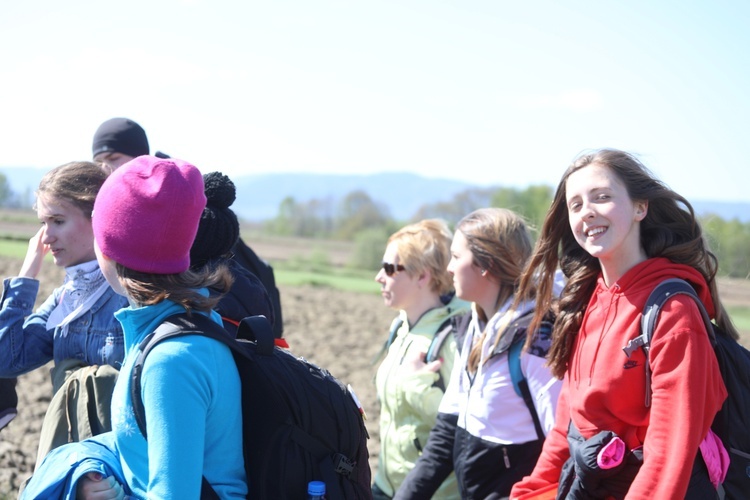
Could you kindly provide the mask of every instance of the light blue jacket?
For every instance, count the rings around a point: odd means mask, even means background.
[[[91,308],[69,324],[67,334],[63,336],[60,329],[47,330],[46,326],[48,317],[58,303],[63,287],[57,288],[34,314],[33,309],[39,289],[39,280],[23,277],[5,278],[0,299],[0,377],[15,377],[39,367],[54,359],[56,364],[65,359],[77,359],[89,365],[110,365],[119,369],[122,361],[124,352],[122,327],[113,314],[127,304],[127,300],[109,288],[94,304]]]
[[[140,498],[160,498],[199,499],[202,476],[205,476],[220,498],[245,498],[247,491],[242,446],[242,417],[239,375],[230,348],[215,340],[200,336],[189,336],[163,341],[151,351],[143,367],[141,396],[145,407],[148,444],[139,430],[134,416],[130,394],[130,378],[140,342],[169,316],[184,311],[182,306],[167,300],[158,304],[139,308],[128,307],[116,313],[124,328],[126,355],[114,392],[112,402],[112,424],[124,477],[134,495]],[[221,318],[213,311],[210,317],[221,325]]]
[[[70,443],[53,449],[36,468],[34,474],[20,496],[18,500],[76,500],[77,481],[89,472],[97,472],[107,477],[113,474],[120,484],[125,484],[115,446],[113,433],[107,432],[80,442]],[[130,490],[125,486],[125,494],[130,495]]]

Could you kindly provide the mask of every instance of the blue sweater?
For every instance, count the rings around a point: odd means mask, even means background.
[[[230,349],[217,341],[202,336],[189,336],[164,341],[151,351],[143,367],[141,393],[146,413],[148,444],[139,431],[133,412],[130,394],[130,378],[140,342],[168,316],[185,311],[182,307],[168,300],[155,305],[138,308],[128,307],[117,312],[116,317],[123,325],[126,355],[112,399],[112,425],[124,477],[136,497],[167,499],[199,499],[203,475],[221,498],[244,498],[247,494],[242,447],[242,420],[240,379]],[[210,317],[220,325],[220,317],[213,312]]]

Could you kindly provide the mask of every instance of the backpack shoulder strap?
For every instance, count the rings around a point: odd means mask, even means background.
[[[515,393],[520,397],[524,397],[524,396],[520,387],[521,382],[526,380],[520,365],[520,357],[524,343],[522,338],[513,342],[508,351],[508,360],[511,379]]]
[[[455,328],[453,317],[449,317],[441,324],[432,339],[425,357],[425,362],[428,363],[439,359],[439,354],[447,338],[454,332]]]
[[[517,335],[518,330],[513,334],[517,334],[507,352],[508,354],[508,362],[510,375],[514,390],[517,395],[523,399],[532,417],[537,435],[539,439],[544,439],[545,437],[538,414],[536,410],[527,380],[522,370],[520,360],[521,355],[525,341],[526,335]],[[523,328],[524,333],[529,324],[533,314],[524,315],[519,321],[513,323],[514,329]],[[528,321],[524,318],[528,317]]]
[[[472,310],[467,311],[467,312],[457,316],[453,316],[451,319],[454,324],[455,328],[455,332],[457,351],[460,353],[463,347],[464,339],[467,333],[470,324],[472,319]]]
[[[395,340],[398,331],[403,324],[403,318],[397,317],[392,323],[388,336],[386,340],[381,348],[371,361],[371,365],[376,365],[382,358]]]
[[[430,363],[440,358],[439,354],[447,338],[452,335],[456,340],[457,347],[459,342],[454,317],[449,317],[439,326],[432,339],[425,356],[425,363]],[[434,382],[434,386],[445,392],[446,388],[446,383],[440,370],[437,370],[438,380]]]
[[[248,357],[248,354],[226,330],[206,316],[201,314],[192,314],[189,318],[186,313],[181,313],[169,317],[153,332],[145,337],[139,346],[139,353],[131,373],[131,382],[130,386],[131,400],[136,421],[143,436],[147,439],[145,410],[141,397],[141,377],[145,361],[148,354],[156,345],[167,339],[190,335],[202,335],[221,342],[231,348],[235,356]],[[242,331],[243,337],[256,343],[258,354],[269,355],[273,354],[275,337],[270,322],[263,316],[250,316],[241,320],[238,329],[238,333]]]
[[[463,341],[469,326],[471,319],[471,311],[463,314],[451,316],[441,324],[433,337],[425,357],[425,362],[429,363],[440,358],[440,352],[447,339],[451,336],[454,338],[457,352],[460,354],[463,346]],[[433,384],[445,393],[446,384],[440,371],[438,371],[438,380]]]
[[[202,314],[194,314],[189,317],[184,312],[169,317],[153,332],[145,337],[139,346],[139,353],[131,373],[130,393],[135,419],[141,433],[147,439],[145,408],[141,396],[141,377],[145,360],[149,352],[161,342],[167,339],[191,335],[201,335],[221,342],[231,348],[236,359],[237,354],[248,358],[247,353],[224,328]],[[258,347],[257,352],[269,356],[273,350],[275,337],[270,322],[263,316],[252,316],[243,319],[239,324],[238,333],[242,331],[247,339],[254,340]],[[201,486],[201,498],[209,500],[219,500],[219,497],[204,475]]]
[[[715,342],[714,333],[711,320],[702,302],[698,296],[695,290],[687,281],[675,278],[671,278],[663,281],[653,290],[644,308],[644,313],[641,321],[642,331],[647,333],[648,346],[661,308],[667,300],[675,295],[680,294],[690,296],[696,303],[698,307],[708,331],[709,336],[713,345]]]
[[[668,300],[676,295],[687,295],[694,300],[703,318],[712,346],[716,343],[715,333],[711,321],[703,304],[694,289],[687,281],[676,278],[671,278],[663,281],[656,286],[649,296],[644,307],[640,323],[640,335],[634,339],[630,340],[623,350],[628,357],[638,348],[642,348],[646,355],[646,387],[645,406],[649,408],[651,401],[651,370],[649,361],[650,343],[661,309]]]
[[[136,421],[143,436],[147,438],[145,412],[141,396],[141,378],[144,364],[147,356],[154,347],[166,339],[192,335],[201,335],[221,342],[231,348],[236,356],[248,357],[248,354],[224,328],[202,314],[194,314],[189,317],[184,312],[169,317],[153,332],[145,337],[139,346],[139,353],[131,373],[131,382],[130,386],[131,400]],[[262,355],[272,355],[274,347],[274,335],[271,325],[264,316],[251,316],[241,320],[238,331],[243,331],[244,338],[253,340],[257,346],[257,352]]]
[[[201,314],[193,314],[190,318],[184,312],[169,317],[153,332],[145,337],[139,346],[139,353],[131,373],[131,382],[130,386],[131,400],[136,421],[143,436],[147,439],[145,410],[141,396],[141,378],[144,364],[147,356],[155,346],[167,339],[191,335],[200,335],[210,337],[227,345],[236,350],[236,346],[229,334],[219,325]]]

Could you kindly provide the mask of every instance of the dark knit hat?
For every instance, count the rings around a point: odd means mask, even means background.
[[[207,203],[202,215],[195,240],[190,251],[191,264],[192,268],[200,267],[212,260],[227,256],[239,238],[239,222],[234,212],[229,208],[236,199],[236,189],[234,183],[225,175],[220,172],[211,172],[203,176]]]
[[[149,145],[145,131],[141,126],[132,120],[125,118],[112,118],[101,124],[95,133],[92,146],[92,157],[96,157],[98,154],[106,152],[118,152],[132,157],[136,157],[149,154]]]

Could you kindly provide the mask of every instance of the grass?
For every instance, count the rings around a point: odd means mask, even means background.
[[[28,248],[28,241],[14,240],[10,239],[0,238],[0,255],[20,259],[24,259]]]
[[[281,285],[292,286],[306,285],[330,287],[354,293],[362,293],[375,294],[379,293],[379,287],[373,280],[376,271],[364,270],[356,270],[335,265],[328,257],[328,252],[334,252],[335,245],[328,248],[315,250],[307,257],[295,257],[285,261],[271,261],[274,267],[276,282]],[[732,320],[742,336],[744,344],[750,346],[750,305],[734,305],[727,308]],[[0,237],[0,255],[20,259],[25,257],[28,245],[28,240],[10,239]],[[309,241],[289,239],[296,246],[304,247],[305,243],[309,248]],[[30,218],[31,222],[36,223],[35,219]]]
[[[376,294],[379,293],[379,287],[373,279],[374,273],[369,273],[368,277],[363,276],[362,273],[342,272],[337,272],[333,270],[326,272],[303,270],[294,270],[284,269],[274,265],[274,272],[277,284],[289,286],[311,285],[314,286],[325,286],[351,292],[360,293]]]
[[[305,285],[322,286],[327,286],[351,292],[377,294],[380,287],[372,280],[376,272],[347,269],[341,269],[329,266],[313,265],[304,266],[296,262],[294,267],[281,262],[273,262],[275,277],[278,284],[293,286]],[[0,238],[0,255],[13,258],[24,259],[28,246],[28,241]]]
[[[379,292],[379,287],[373,280],[374,272],[364,271],[338,271],[334,269],[313,271],[309,270],[283,269],[283,264],[273,263],[277,284],[292,286],[306,285],[319,286],[326,286],[350,292],[375,294]],[[741,336],[741,341],[746,347],[750,347],[750,306],[731,306],[726,308],[734,324]]]
[[[750,307],[742,306],[730,306],[726,308],[732,321],[737,329],[741,332],[746,333],[745,337],[750,337]]]
[[[321,286],[326,286],[350,292],[375,294],[379,292],[379,286],[371,279],[367,280],[363,278],[350,276],[320,273],[308,271],[301,271],[275,270],[275,276],[278,284],[292,286],[306,285]]]

